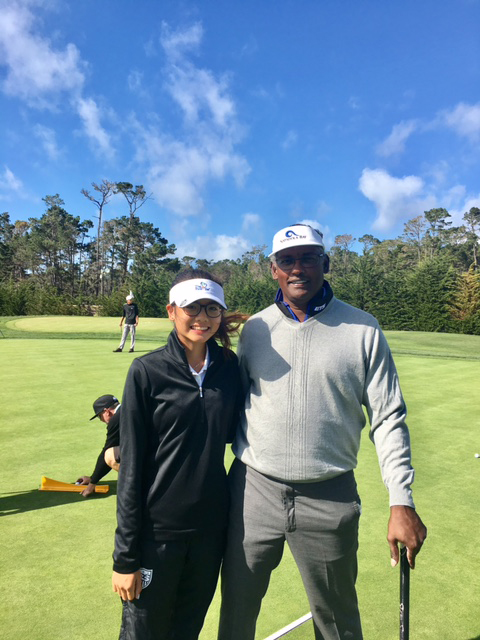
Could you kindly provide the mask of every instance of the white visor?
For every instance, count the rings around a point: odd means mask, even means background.
[[[175,303],[178,307],[183,307],[201,299],[210,299],[218,303],[225,309],[227,309],[224,298],[223,288],[213,281],[206,279],[191,279],[179,283],[170,289],[169,298],[169,304]]]
[[[303,225],[293,225],[279,231],[274,235],[273,242],[272,251],[269,256],[270,258],[280,251],[294,247],[303,246],[316,246],[324,248],[323,234],[309,226]]]

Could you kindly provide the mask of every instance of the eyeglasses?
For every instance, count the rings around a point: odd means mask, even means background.
[[[222,307],[220,305],[213,303],[203,305],[197,302],[195,302],[180,308],[190,317],[194,317],[200,314],[202,309],[205,309],[206,315],[211,318],[217,318],[221,315],[222,311]]]
[[[297,261],[300,262],[300,265],[305,268],[313,268],[319,266],[321,262],[324,258],[324,254],[307,254],[309,255],[304,255],[299,258],[295,258],[292,256],[283,256],[275,259],[276,265],[284,271],[288,271],[292,270]]]

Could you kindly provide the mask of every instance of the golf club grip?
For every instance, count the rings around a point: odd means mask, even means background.
[[[407,557],[407,551],[406,547],[402,547],[400,551],[400,640],[409,640],[409,626],[410,604],[410,568]]]

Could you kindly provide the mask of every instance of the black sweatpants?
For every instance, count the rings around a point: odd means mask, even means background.
[[[131,601],[122,601],[123,611],[119,640],[197,640],[203,624],[205,616],[215,591],[225,543],[225,531],[215,533],[199,534],[185,540],[144,543],[142,553],[142,580],[143,588],[139,599]]]

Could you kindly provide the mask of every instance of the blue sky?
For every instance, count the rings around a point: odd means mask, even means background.
[[[433,207],[446,207],[457,225],[469,207],[480,206],[480,0],[361,0],[203,0],[196,2],[161,0],[20,0],[0,0],[0,210],[9,212],[12,220],[38,217],[46,210],[41,198],[59,192],[69,213],[94,220],[95,208],[79,191],[105,179],[143,184],[152,198],[139,212],[142,219],[153,222],[178,249],[177,254],[211,259],[236,258],[255,245],[270,245],[274,231],[295,221],[312,221],[322,229],[329,247],[337,234],[372,234],[381,239],[399,236],[406,221]],[[119,196],[105,209],[106,219],[128,213]]]

